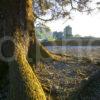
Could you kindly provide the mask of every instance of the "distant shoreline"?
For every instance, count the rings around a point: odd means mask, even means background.
[[[100,38],[89,38],[91,39],[85,38],[77,38],[73,39],[75,38],[69,38],[71,39],[62,40],[48,41],[42,41],[41,43],[45,46],[100,46]]]

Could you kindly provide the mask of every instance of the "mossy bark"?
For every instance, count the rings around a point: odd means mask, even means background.
[[[35,19],[32,9],[32,0],[0,0],[0,43],[2,46],[2,48],[0,48],[2,52],[0,52],[1,55],[0,56],[1,60],[5,61],[9,66],[9,71],[10,89],[8,99],[11,100],[46,100],[46,98],[41,85],[35,74],[32,69],[28,62],[27,57],[28,50],[30,43],[32,37],[33,44],[35,39],[34,34],[35,34],[33,28],[34,30],[34,26],[33,21],[34,23]]]
[[[26,52],[22,42],[16,42],[15,54],[16,52],[15,57],[17,59],[15,59],[9,63],[10,67],[10,89],[9,100],[46,100],[46,98],[44,94],[44,90],[43,92],[41,85],[32,69],[28,62],[26,58]]]

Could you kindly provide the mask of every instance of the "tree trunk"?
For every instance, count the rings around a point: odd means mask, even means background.
[[[33,41],[35,41],[34,28],[33,22],[35,21],[35,18],[33,14],[32,7],[32,0],[0,0],[0,38],[0,47],[1,45],[0,52],[0,57],[1,59],[9,64],[9,73],[10,85],[10,89],[8,99],[11,100],[46,100],[46,98],[41,86],[36,76],[28,62],[27,57],[29,51],[30,41],[32,41],[32,43],[36,43]],[[33,49],[35,49],[34,47]]]
[[[26,58],[26,52],[24,47],[23,46],[22,42],[18,42],[20,43],[16,43],[15,55],[16,59],[13,61],[9,63],[10,67],[10,83],[11,83],[10,87],[10,91],[9,100],[19,100],[17,99],[22,100],[46,100],[45,96],[40,83],[39,82],[28,62]]]

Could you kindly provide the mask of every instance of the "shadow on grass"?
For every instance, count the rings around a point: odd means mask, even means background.
[[[80,88],[73,92],[69,95],[68,100],[100,100],[100,70],[96,72],[87,79],[89,80],[83,80],[80,85]]]

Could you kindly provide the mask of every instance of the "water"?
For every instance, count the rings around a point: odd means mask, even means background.
[[[66,54],[64,55],[68,54],[73,55],[79,57],[87,57],[91,59],[99,59],[100,57],[100,46],[46,46],[46,48],[49,48],[47,49],[55,53]]]

